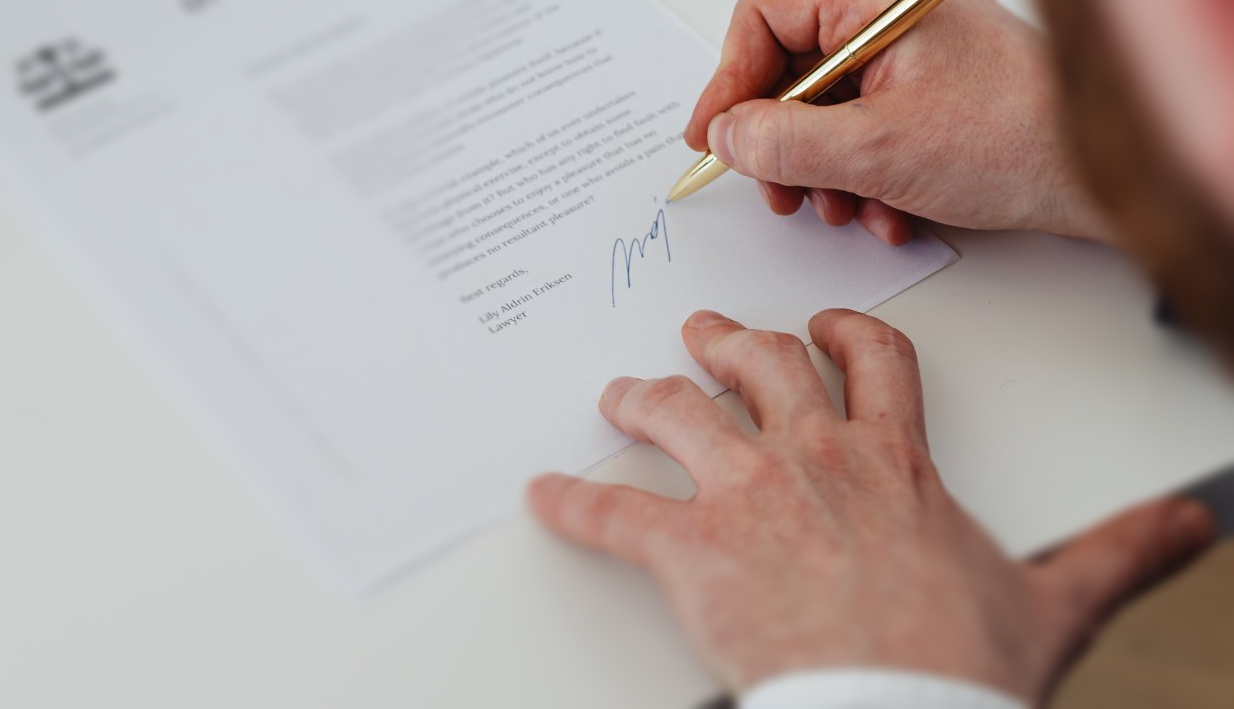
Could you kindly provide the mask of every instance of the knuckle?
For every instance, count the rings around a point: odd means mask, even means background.
[[[769,107],[762,107],[747,123],[747,143],[749,147],[750,167],[756,177],[774,182],[781,182],[785,180],[783,166],[784,156],[791,152],[791,147],[784,145],[786,133],[782,129],[782,124],[775,117]]]
[[[630,546],[632,542],[632,530],[626,519],[620,514],[620,507],[617,495],[602,495],[596,509],[599,527],[599,540],[607,548],[615,550]]]
[[[736,380],[738,390],[744,374],[759,363],[771,359],[782,362],[798,356],[807,356],[805,345],[796,337],[779,332],[752,330],[742,330],[727,337],[716,349],[712,363],[717,373],[726,378]]]
[[[787,455],[770,447],[761,445],[734,446],[727,453],[727,461],[723,474],[716,477],[712,482],[711,492],[704,494],[700,500],[701,504],[714,503],[721,499],[740,504],[749,503],[748,494],[774,486],[778,480],[782,480],[787,469]],[[723,491],[718,497],[716,491]]]
[[[572,530],[571,535],[588,542],[601,542],[616,504],[614,498],[603,490],[599,490],[588,485],[577,484],[563,501],[561,508],[561,520],[567,530]]]
[[[579,514],[591,521],[599,524],[605,529],[612,527],[618,505],[618,497],[611,493],[614,491],[607,489],[598,489],[594,489],[582,504],[578,505]]]
[[[905,334],[890,326],[876,321],[867,335],[868,342],[875,347],[897,357],[905,359],[916,363],[918,358],[914,343]]]
[[[780,332],[756,330],[745,330],[733,336],[733,345],[734,349],[744,354],[764,352],[794,353],[805,350],[804,344],[796,337]]]
[[[928,463],[929,459],[922,446],[918,434],[905,425],[898,424],[883,427],[881,435],[885,449],[892,453],[893,459],[902,464],[903,467],[913,468],[924,462]]]
[[[783,456],[776,453],[764,450],[755,452],[748,456],[744,462],[743,468],[746,472],[743,482],[745,487],[752,490],[763,489],[776,485],[783,477],[788,466]]]
[[[752,84],[745,66],[739,59],[730,60],[726,57],[717,71],[718,81],[723,85],[743,94],[754,92],[758,89]]]
[[[858,421],[846,424],[847,444],[832,452],[817,446],[811,452],[825,465],[857,466],[868,474],[864,476],[866,484],[887,490],[909,491],[916,496],[930,497],[942,489],[942,484],[926,443],[919,430],[906,423],[875,423]]]
[[[888,454],[898,474],[915,487],[924,489],[935,485],[939,480],[936,468],[929,453],[918,432],[907,425],[896,425],[882,428],[881,435],[884,449]]]
[[[810,462],[813,470],[825,475],[845,471],[848,467],[848,460],[844,448],[829,436],[816,434],[803,436],[799,444],[804,454]]]
[[[635,402],[636,410],[640,413],[646,413],[654,410],[686,394],[694,386],[692,381],[685,377],[680,375],[647,382],[641,387]]]
[[[630,509],[625,496],[629,492],[622,488],[603,485],[580,484],[574,489],[574,493],[565,506],[568,527],[574,529],[583,541],[609,551],[619,553],[631,548],[641,527],[631,522]]]

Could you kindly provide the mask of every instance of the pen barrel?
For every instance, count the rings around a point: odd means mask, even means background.
[[[860,64],[865,64],[898,39],[926,15],[944,1],[942,0],[899,0],[876,18],[845,46]]]
[[[899,0],[869,23],[858,35],[828,56],[808,74],[779,96],[781,102],[796,101],[812,104],[836,85],[841,79],[857,70],[898,39],[944,0]],[[693,194],[730,169],[710,152],[671,189],[669,201],[678,201]]]
[[[822,61],[817,67],[778,97],[781,102],[796,101],[812,103],[831,89],[844,77],[860,66],[847,44]]]
[[[860,68],[897,40],[944,0],[899,0],[872,21],[851,40],[829,55],[813,70],[781,95],[779,101],[798,101],[812,103],[832,88],[844,77]]]

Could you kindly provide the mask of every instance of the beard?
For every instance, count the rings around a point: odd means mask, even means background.
[[[1121,243],[1137,261],[1160,291],[1181,324],[1205,338],[1219,350],[1228,364],[1234,367],[1234,229],[1217,206],[1209,202],[1195,180],[1168,149],[1147,107],[1150,97],[1138,96],[1095,0],[1040,0],[1041,10],[1051,32],[1056,71],[1061,86],[1063,110],[1062,126],[1089,194],[1117,228]]]

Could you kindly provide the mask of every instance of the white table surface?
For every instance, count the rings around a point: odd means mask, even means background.
[[[0,619],[0,706],[156,708],[237,707],[495,707],[682,708],[715,692],[652,583],[638,572],[559,542],[521,513],[359,603],[340,600],[319,586],[200,438],[24,234],[0,220]],[[1132,502],[1185,486],[1234,460],[1234,396],[1211,363],[1150,324],[1152,296],[1122,257],[1101,248],[1038,235],[992,235],[940,230],[964,254],[963,262],[875,311],[916,339],[922,356],[935,457],[952,488],[1015,554],[1041,548]],[[606,465],[599,477],[638,482],[668,493],[689,494],[688,482],[654,450],[635,449]],[[732,0],[670,0],[691,23],[717,42],[725,27]]]

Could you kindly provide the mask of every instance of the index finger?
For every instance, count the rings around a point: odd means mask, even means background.
[[[885,0],[741,0],[736,7],[724,44],[720,63],[715,75],[701,96],[685,134],[687,144],[700,152],[707,149],[707,128],[714,117],[740,103],[769,96],[780,83],[789,67],[792,56],[817,54],[820,50],[831,51],[876,16]]]

